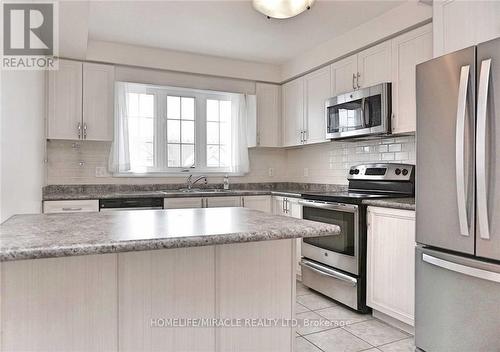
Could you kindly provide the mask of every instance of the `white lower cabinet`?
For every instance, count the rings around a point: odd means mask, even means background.
[[[291,198],[279,196],[273,196],[273,213],[277,215],[281,215],[288,216],[300,219],[302,218],[302,205],[299,204],[299,199],[295,198]]]
[[[258,210],[269,213],[273,212],[272,211],[272,209],[271,196],[263,195],[265,196],[247,196],[242,198],[242,203],[243,207],[251,209]]]
[[[175,198],[164,198],[164,209],[176,209],[199,208],[222,207],[241,207],[241,197],[237,196],[226,196],[222,197],[197,197]]]
[[[240,207],[241,205],[241,197],[237,196],[226,196],[222,197],[210,197],[206,198],[206,207],[210,208],[213,207]]]
[[[415,240],[415,211],[373,207],[368,207],[367,216],[368,231],[367,236],[367,305],[373,309],[414,327],[414,322]]]
[[[297,198],[290,198],[278,196],[272,196],[273,210],[273,214],[302,219],[302,206]],[[302,239],[298,238],[296,241],[296,271],[299,276],[301,275],[301,269],[300,265],[301,257],[301,249]]]
[[[164,201],[164,208],[167,209],[176,209],[197,208],[202,208],[203,202],[203,198],[199,197],[189,197],[187,198],[165,198]]]
[[[99,211],[99,200],[60,200],[56,201],[43,201],[43,213],[63,213],[86,212],[95,212]]]

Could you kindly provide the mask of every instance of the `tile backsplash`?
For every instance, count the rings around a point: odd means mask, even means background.
[[[288,149],[259,148],[250,150],[250,173],[242,177],[234,177],[231,182],[238,183],[269,182],[289,182],[347,184],[346,176],[350,166],[364,162],[374,162],[378,161],[393,162],[415,163],[415,136],[400,136],[395,137],[364,141],[348,142],[333,142]],[[110,147],[110,142],[95,142],[87,141],[79,142],[51,140],[47,142],[47,161],[46,176],[47,184],[104,184],[108,183],[123,184],[129,183],[142,184],[167,183],[182,183],[185,178],[174,177],[166,178],[111,177],[107,172],[107,164]],[[213,177],[208,180],[215,183],[222,182],[222,178]]]
[[[375,162],[379,161],[388,162],[398,162],[415,164],[415,136],[399,136],[395,137],[363,141],[347,142],[334,142],[287,150],[287,182],[325,183],[347,184],[346,178],[349,168],[353,165],[366,162]]]
[[[107,171],[108,160],[111,143],[107,142],[84,141],[76,142],[61,140],[49,140],[47,144],[46,182],[48,185],[63,184],[154,184],[181,183],[185,182],[186,177],[112,177]],[[276,182],[282,181],[286,176],[286,150],[280,149],[253,149],[249,151],[250,171],[247,175],[240,177],[231,177],[231,183]],[[209,183],[222,183],[223,177],[209,177]],[[272,171],[272,176],[268,176],[270,167]]]

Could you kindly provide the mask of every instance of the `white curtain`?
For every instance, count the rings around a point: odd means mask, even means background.
[[[233,96],[232,103],[231,140],[231,173],[244,174],[249,172],[248,140],[247,139],[247,121],[254,118],[252,115],[256,113],[256,99],[255,95],[238,94]]]
[[[128,128],[129,124],[127,115],[129,84],[125,82],[115,82],[115,103],[114,132],[114,136],[110,153],[108,167],[109,171],[112,173],[128,172],[131,168],[129,146],[129,135]]]

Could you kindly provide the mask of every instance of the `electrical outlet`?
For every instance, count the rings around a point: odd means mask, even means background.
[[[106,167],[96,167],[95,170],[95,177],[108,177],[109,175],[107,171]]]
[[[270,168],[269,167],[268,172],[269,177],[273,177],[274,175],[274,168]]]
[[[308,168],[304,168],[303,173],[304,177],[308,177],[309,175],[309,170]]]

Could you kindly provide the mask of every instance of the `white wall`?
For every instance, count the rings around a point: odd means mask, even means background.
[[[1,97],[0,160],[0,223],[14,214],[25,213],[39,213],[41,209],[41,189],[44,183],[44,135],[45,89],[45,72],[39,71],[3,71],[1,79]]]
[[[100,41],[89,40],[87,50],[87,60],[100,61],[118,64],[135,66],[191,73],[269,82],[281,82],[281,73],[280,66],[278,65],[231,59],[205,55],[194,54],[176,51],[124,44]]]
[[[318,67],[324,64],[338,59],[348,54],[383,40],[407,29],[432,20],[432,6],[426,5],[416,1],[409,1],[359,26],[348,32],[321,44],[282,65],[282,81],[286,80]]]

